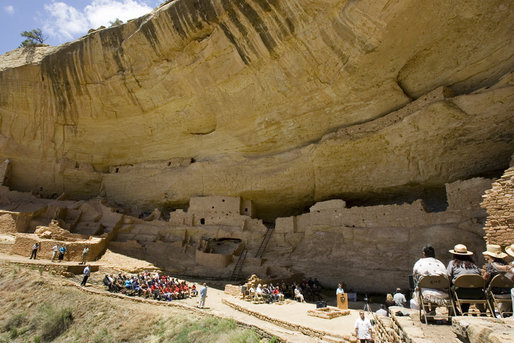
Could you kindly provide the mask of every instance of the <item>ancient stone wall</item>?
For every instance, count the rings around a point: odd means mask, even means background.
[[[507,246],[514,243],[514,166],[506,170],[502,177],[493,183],[492,188],[486,191],[481,204],[487,211],[488,215],[486,223],[484,228],[486,241],[490,244],[497,244],[503,246]]]
[[[345,208],[336,202],[318,204],[310,208],[311,212],[297,216],[277,219],[276,227],[266,252],[262,257],[272,259],[277,266],[291,266],[290,270],[301,271],[308,276],[317,277],[327,285],[334,287],[340,282],[344,282],[349,288],[364,291],[392,292],[397,287],[408,288],[408,276],[412,271],[413,264],[421,255],[421,248],[428,243],[434,246],[438,257],[446,264],[451,257],[448,250],[458,243],[466,244],[470,250],[475,252],[475,256],[480,266],[484,260],[479,252],[484,251],[483,231],[481,223],[485,220],[485,212],[479,206],[479,200],[485,189],[490,188],[491,179],[476,178],[457,182],[447,185],[448,197],[450,203],[447,210],[442,212],[427,212],[421,199],[409,204]]]
[[[64,257],[64,261],[73,261],[78,262],[82,261],[82,254],[83,250],[86,246],[90,248],[87,257],[88,262],[96,259],[105,251],[107,244],[107,240],[104,238],[90,238],[89,240],[77,241],[73,241],[73,242],[49,239],[42,239],[33,234],[17,234],[15,243],[11,246],[11,253],[29,257],[31,253],[33,244],[39,241],[40,245],[40,249],[37,255],[41,258],[50,259],[52,255],[52,248],[56,243],[60,246],[65,246],[67,250]]]

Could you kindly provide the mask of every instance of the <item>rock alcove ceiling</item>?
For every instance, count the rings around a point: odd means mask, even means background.
[[[96,31],[62,46],[18,49],[0,56],[0,157],[10,160],[9,186],[15,190],[30,191],[47,198],[65,193],[68,199],[85,199],[100,195],[112,203],[137,212],[185,207],[192,196],[211,195],[241,196],[254,202],[259,217],[266,219],[300,212],[317,201],[341,197],[357,204],[400,201],[423,197],[436,199],[435,209],[446,200],[437,197],[446,183],[478,176],[501,175],[514,151],[513,85],[512,81],[514,16],[513,1],[421,1],[203,0],[178,0],[164,4],[148,15],[116,27]]]

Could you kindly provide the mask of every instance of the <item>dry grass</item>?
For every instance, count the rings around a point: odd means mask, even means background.
[[[72,286],[60,276],[34,269],[4,264],[0,266],[0,300],[2,307],[0,314],[0,342],[78,342],[82,343],[141,342],[266,342],[255,331],[241,327],[231,320],[208,317],[190,311],[156,305],[135,303],[130,301],[85,293]]]

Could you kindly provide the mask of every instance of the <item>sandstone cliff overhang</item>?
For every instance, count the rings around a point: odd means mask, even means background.
[[[421,192],[428,188],[444,188],[444,183],[504,170],[514,149],[513,88],[512,84],[514,7],[511,1],[450,2],[442,0],[426,2],[408,1],[221,0],[178,0],[167,3],[148,15],[116,27],[95,31],[76,41],[54,48],[46,47],[0,55],[0,157],[11,160],[9,187],[50,197],[65,193],[70,198],[87,198],[101,194],[110,201],[137,211],[184,206],[192,196],[207,195],[241,196],[253,200],[260,216],[288,215],[317,201],[337,197],[356,199]]]

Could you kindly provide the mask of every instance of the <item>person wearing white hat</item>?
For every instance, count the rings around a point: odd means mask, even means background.
[[[451,250],[448,251],[453,254],[453,258],[449,263],[447,267],[447,273],[452,283],[452,285],[456,278],[462,275],[482,275],[479,269],[474,262],[472,258],[473,252],[467,250],[466,246],[462,244],[458,244]]]
[[[501,246],[492,244],[487,244],[487,250],[483,252],[484,257],[486,261],[486,263],[483,268],[484,271],[483,276],[486,282],[487,286],[491,280],[499,273],[501,268],[506,265],[505,261],[503,259],[509,255],[501,251]]]
[[[473,252],[467,250],[466,246],[462,244],[456,244],[453,249],[448,251],[454,255],[447,267],[447,274],[452,284],[455,282],[456,278],[462,275],[482,275],[479,269],[472,259]],[[460,288],[456,290],[457,294],[461,297],[470,298],[474,299],[476,297],[481,296],[481,294],[475,294],[473,289]],[[464,313],[468,312],[470,304],[461,304],[461,307]],[[485,310],[485,308],[479,308],[481,312]]]

